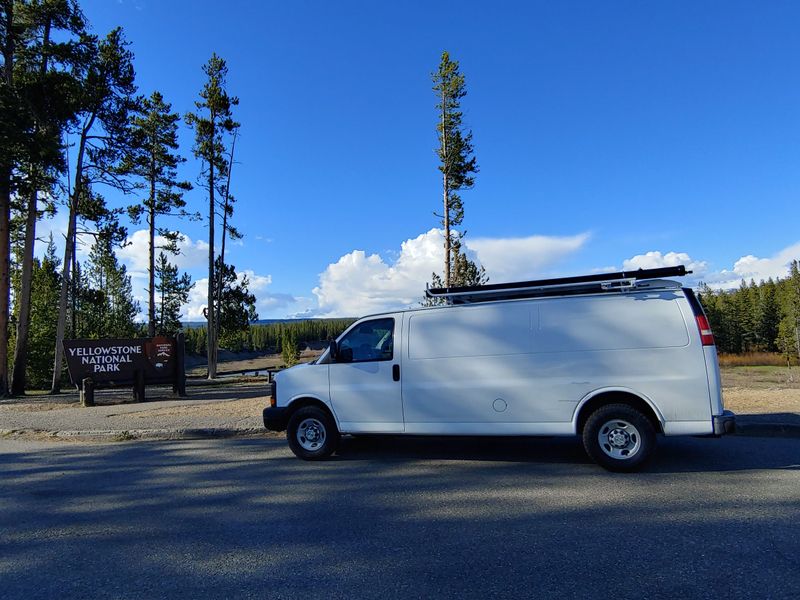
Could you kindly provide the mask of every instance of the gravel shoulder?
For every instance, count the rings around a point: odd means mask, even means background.
[[[264,432],[261,412],[268,402],[268,389],[265,381],[192,386],[189,390],[189,398],[173,398],[168,388],[148,388],[148,403],[129,403],[127,391],[104,390],[97,393],[97,406],[85,409],[80,406],[77,395],[73,393],[51,396],[26,397],[0,403],[0,431],[7,435],[20,430],[39,432],[117,432],[148,431],[159,432],[158,438],[166,431],[208,431]]]

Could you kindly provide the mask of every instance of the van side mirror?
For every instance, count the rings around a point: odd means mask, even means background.
[[[339,348],[338,353],[337,362],[342,363],[349,363],[353,361],[353,349],[348,347],[349,348]]]
[[[329,343],[329,352],[330,358],[332,362],[336,362],[338,359],[338,346],[336,340],[331,340]]]

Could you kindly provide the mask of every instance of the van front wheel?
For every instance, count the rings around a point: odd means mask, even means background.
[[[590,458],[608,470],[619,472],[628,472],[638,470],[650,459],[655,449],[656,441],[656,432],[650,420],[638,410],[630,406],[622,404],[611,404],[599,408],[590,415],[584,427],[582,435],[585,449]]]
[[[287,428],[287,440],[290,448],[297,457],[306,460],[320,460],[328,457],[335,451],[338,446],[340,435],[333,418],[326,411],[314,406],[307,406],[296,411],[289,420]]]

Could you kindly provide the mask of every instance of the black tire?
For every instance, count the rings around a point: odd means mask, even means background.
[[[340,435],[334,420],[328,411],[315,406],[309,406],[298,409],[289,420],[287,428],[287,439],[289,447],[296,456],[304,460],[322,460],[333,454],[339,445]]]
[[[600,407],[590,415],[583,429],[582,436],[585,450],[592,460],[609,471],[620,472],[631,472],[640,469],[653,455],[656,445],[656,432],[650,420],[640,411],[628,405],[622,404],[611,404]]]

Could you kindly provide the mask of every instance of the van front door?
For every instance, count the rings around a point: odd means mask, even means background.
[[[395,433],[404,431],[401,386],[399,374],[400,364],[399,345],[395,348],[401,329],[402,319],[386,318],[377,318],[360,322],[338,342],[339,354],[338,360],[329,364],[330,398],[342,430],[346,432],[379,433]]]

